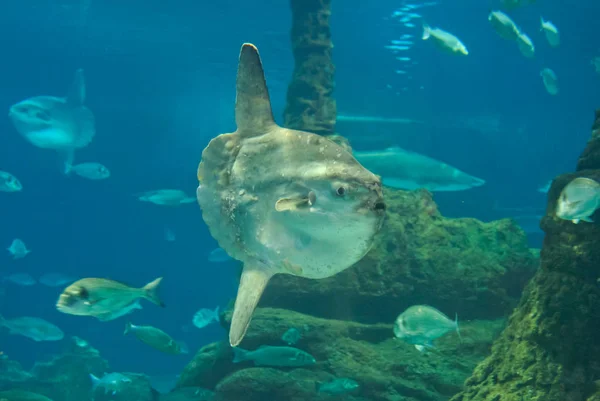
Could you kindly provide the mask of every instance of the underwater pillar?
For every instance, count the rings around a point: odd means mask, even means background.
[[[597,383],[600,377],[600,224],[581,222],[577,224],[554,217],[554,212],[558,197],[564,186],[576,177],[588,177],[600,181],[600,109],[596,114],[592,136],[579,160],[576,173],[561,175],[555,179],[548,193],[547,211],[541,225],[546,234],[541,254],[541,266],[527,287],[518,306],[509,319],[507,327],[493,346],[491,355],[478,366],[470,378],[466,381],[464,390],[454,397],[452,401],[484,400],[489,401],[523,401],[528,400],[551,401],[567,401],[600,400],[600,393]]]
[[[295,65],[292,79],[288,87],[286,107],[284,113],[284,123],[287,128],[302,130],[322,135],[330,135],[334,133],[336,118],[336,103],[333,97],[335,68],[332,58],[332,49],[331,32],[329,23],[331,12],[331,0],[291,0],[292,20],[291,39]]]

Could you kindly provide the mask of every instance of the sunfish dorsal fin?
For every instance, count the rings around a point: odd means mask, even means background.
[[[235,347],[240,344],[248,328],[254,311],[268,282],[273,275],[273,272],[264,267],[256,265],[245,264],[242,273],[234,308],[230,329],[229,338],[231,346]]]
[[[258,50],[253,44],[246,43],[243,44],[240,52],[236,84],[236,93],[235,116],[238,134],[243,137],[248,137],[263,135],[274,123],[271,105],[262,65]]]
[[[74,106],[79,106],[83,105],[86,95],[86,90],[83,69],[78,69],[75,73],[74,79],[72,83],[66,98],[67,103]]]

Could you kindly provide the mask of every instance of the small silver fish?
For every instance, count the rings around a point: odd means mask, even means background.
[[[13,259],[19,259],[23,258],[28,255],[31,251],[32,250],[28,250],[24,242],[20,239],[17,238],[12,241],[11,245],[7,248],[7,250],[13,257]]]
[[[492,26],[501,37],[510,40],[517,40],[520,33],[520,30],[510,17],[506,14],[500,11],[493,11],[489,13],[488,19]]]
[[[454,35],[439,28],[432,28],[425,24],[423,26],[423,32],[422,39],[425,40],[431,39],[437,47],[441,49],[450,53],[457,54],[468,55],[469,53],[465,45]]]
[[[109,178],[111,174],[108,168],[103,165],[99,163],[92,162],[83,163],[74,165],[67,165],[65,170],[65,174],[69,174],[72,172],[83,178],[94,180],[101,180]]]
[[[20,192],[23,188],[21,182],[13,175],[5,171],[0,171],[0,192]]]
[[[394,333],[396,337],[414,345],[419,351],[423,351],[425,347],[433,347],[431,341],[442,336],[451,330],[455,330],[460,337],[458,325],[458,317],[453,321],[448,318],[445,314],[434,308],[426,305],[416,305],[410,307],[400,314],[396,320],[394,326]]]
[[[201,309],[194,315],[193,320],[193,324],[198,328],[202,328],[210,324],[214,321],[215,322],[219,322],[220,318],[219,317],[219,313],[220,307],[218,306],[213,310],[207,309],[205,308]]]
[[[355,381],[351,379],[347,378],[340,378],[324,383],[317,383],[316,387],[317,393],[334,394],[343,394],[351,392],[359,388],[359,384]]]
[[[302,334],[301,333],[298,329],[294,328],[290,328],[282,335],[281,339],[289,345],[294,345],[302,338]]]
[[[517,43],[520,51],[525,57],[530,58],[534,57],[535,51],[535,47],[532,41],[525,33],[521,32],[517,38]]]
[[[7,280],[15,284],[23,286],[31,286],[36,284],[37,282],[30,274],[26,273],[14,273],[4,278]]]
[[[545,21],[543,17],[540,17],[541,26],[540,30],[544,32],[547,40],[552,47],[556,47],[560,45],[560,35],[558,30],[556,26],[550,21]]]
[[[245,361],[253,361],[256,366],[268,366],[295,367],[312,365],[316,363],[315,357],[299,349],[291,347],[262,346],[256,350],[252,351],[245,350],[239,347],[233,348],[234,352],[234,358],[233,362],[237,363]]]
[[[154,204],[164,206],[178,206],[182,204],[195,203],[197,198],[188,196],[186,193],[180,190],[172,189],[162,189],[160,190],[149,191],[136,195],[140,201],[153,203]]]
[[[559,91],[558,80],[556,75],[553,70],[548,68],[544,68],[540,73],[541,78],[542,76],[544,86],[545,86],[547,92],[552,95],[557,95]]]
[[[105,394],[110,392],[113,396],[124,387],[129,385],[132,381],[130,378],[120,373],[112,372],[114,373],[105,374],[101,379],[92,374],[89,375],[92,381],[92,388],[94,392],[99,387],[104,388]]]
[[[10,334],[18,334],[29,338],[37,342],[44,341],[57,341],[63,339],[64,335],[63,331],[53,324],[43,319],[35,317],[22,317],[11,319],[6,319],[0,315],[0,327],[5,327],[10,330]]]
[[[176,341],[163,331],[155,327],[149,326],[137,326],[127,322],[124,335],[131,333],[135,335],[138,339],[153,348],[165,353],[174,354],[186,354],[190,352],[185,344]]]
[[[593,222],[591,217],[600,205],[600,183],[588,178],[580,177],[573,180],[565,186],[560,195],[557,203],[556,216],[565,220],[570,220],[577,225],[580,221]]]

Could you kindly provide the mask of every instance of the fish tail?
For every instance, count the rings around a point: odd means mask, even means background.
[[[92,388],[96,388],[100,382],[101,381],[98,377],[93,374],[90,373],[89,375],[92,382]]]
[[[133,326],[131,323],[132,322],[127,322],[126,325],[123,335],[127,335],[131,330],[132,332]]]
[[[423,23],[423,29],[422,40],[425,40],[429,39],[430,35],[430,28],[428,24],[427,23]]]
[[[455,314],[455,322],[456,332],[458,336],[461,343],[462,343],[462,338],[461,336],[459,327],[458,322],[458,316],[456,312]]]
[[[165,305],[160,298],[158,293],[158,289],[161,282],[163,278],[160,277],[147,284],[142,288],[144,292],[144,297],[157,305],[161,307],[165,307]]]
[[[233,347],[234,355],[233,363],[237,363],[242,362],[248,360],[248,355],[249,351],[243,349],[238,347]]]

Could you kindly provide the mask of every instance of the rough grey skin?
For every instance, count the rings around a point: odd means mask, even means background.
[[[366,254],[382,224],[385,210],[379,178],[364,168],[344,149],[326,138],[310,133],[282,128],[274,122],[263,70],[258,51],[252,44],[244,44],[241,49],[236,84],[237,93],[235,111],[237,130],[233,133],[222,134],[212,140],[203,152],[198,171],[199,186],[197,190],[197,198],[205,221],[212,235],[230,256],[243,262],[244,266],[233,314],[229,337],[232,346],[238,345],[244,337],[253,313],[269,280],[274,274],[283,273],[314,279],[330,277],[354,264]]]

